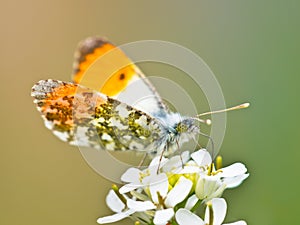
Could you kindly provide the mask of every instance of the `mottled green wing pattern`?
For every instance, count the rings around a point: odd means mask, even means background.
[[[40,111],[45,122],[46,127],[52,130],[54,134],[62,140],[68,142],[73,145],[84,146],[115,151],[121,151],[132,150],[150,152],[156,151],[155,145],[162,134],[162,128],[159,122],[145,113],[114,99],[108,97],[98,92],[76,84],[54,80],[42,80],[32,87],[32,95],[39,111]]]

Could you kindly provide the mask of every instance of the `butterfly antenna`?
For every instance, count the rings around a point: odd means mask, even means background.
[[[203,113],[196,115],[196,117],[200,117],[202,116],[214,114],[226,112],[240,109],[248,108],[250,105],[250,103],[244,103],[233,107],[221,110],[212,111]]]
[[[212,123],[210,119],[206,119],[204,120],[196,117],[192,117],[192,119],[197,121],[201,123],[203,123],[207,125],[211,125],[211,123]]]
[[[201,132],[199,132],[199,134],[207,138],[208,138],[211,143],[212,149],[212,156],[211,154],[213,160],[214,158],[214,142],[212,138],[208,135],[205,134]]]

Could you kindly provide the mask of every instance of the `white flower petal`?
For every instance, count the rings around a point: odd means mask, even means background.
[[[110,190],[107,196],[106,197],[106,203],[110,209],[114,212],[120,213],[118,212],[120,212],[125,208],[125,204],[124,204],[113,190]]]
[[[184,151],[181,155],[177,155],[171,158],[166,162],[162,168],[163,172],[168,172],[172,171],[174,173],[176,171],[181,170],[183,165],[190,159],[189,151]]]
[[[188,161],[190,158],[190,152],[189,151],[185,151],[181,153],[181,156],[183,163],[189,162]]]
[[[192,159],[190,160],[184,165],[189,166],[195,166],[199,167],[197,163]]]
[[[226,184],[222,183],[224,184],[220,184],[222,185],[220,186],[212,193],[211,194],[206,200],[207,201],[213,198],[217,198],[221,197],[223,193],[226,188]]]
[[[240,163],[235,163],[227,167],[225,167],[220,170],[223,172],[218,174],[222,177],[233,177],[241,175],[246,173],[247,171],[247,169],[244,164]]]
[[[232,177],[224,178],[223,181],[226,185],[226,188],[233,188],[238,186],[250,175],[248,174],[242,174],[242,175],[234,177]]]
[[[175,217],[178,224],[181,225],[203,225],[205,224],[203,220],[199,217],[188,210],[186,209],[180,208],[176,213]]]
[[[145,211],[153,209],[157,208],[156,207],[151,201],[136,201],[129,199],[127,199],[127,205],[129,209],[132,209],[136,211],[137,212]]]
[[[210,176],[202,175],[204,176],[200,177],[196,185],[195,193],[199,199],[204,200],[202,199],[209,200],[214,197],[220,197],[226,187],[226,185],[224,184],[222,185],[220,178],[214,176]]]
[[[131,183],[130,184],[126,184],[122,186],[119,190],[119,193],[122,194],[127,193],[131,191],[144,186],[145,185]]]
[[[183,163],[181,160],[180,156],[178,155],[175,156],[168,160],[162,168],[163,172],[169,172],[173,170],[175,170],[182,167]]]
[[[222,198],[215,198],[211,200],[212,207],[213,213],[213,224],[216,225],[221,225],[225,218],[226,214],[227,206],[226,201]],[[208,223],[209,223],[209,216],[210,218],[209,211],[209,207],[206,207],[205,216],[205,222]]]
[[[144,194],[145,193],[141,193],[141,189],[140,189],[136,191],[135,190],[130,192],[130,193],[132,196],[131,200],[132,199],[144,201],[149,201],[151,200],[148,195]]]
[[[205,182],[206,180],[200,177],[197,182],[196,186],[195,191],[196,196],[201,200],[202,200],[207,196],[204,189]]]
[[[190,197],[188,199],[185,205],[185,209],[188,209],[189,210],[193,208],[198,201],[199,200],[197,196],[195,194]]]
[[[188,195],[193,185],[192,181],[182,176],[181,176],[173,188],[168,194],[165,200],[165,205],[168,207],[173,207],[184,200]]]
[[[122,220],[123,219],[131,215],[136,211],[130,209],[129,210],[109,216],[98,218],[97,223],[102,224],[111,223]]]
[[[151,194],[151,197],[154,203],[159,203],[158,201],[158,197],[157,192],[159,192],[160,196],[164,197],[162,198],[166,197],[168,190],[169,183],[168,182],[168,178],[166,174],[164,173],[159,173],[161,174],[145,177],[142,182],[149,185],[149,189]]]
[[[205,181],[204,186],[204,194],[206,191],[207,195],[210,195],[221,186],[221,182],[220,180],[216,178],[211,176],[207,176],[207,177],[203,179]]]
[[[167,159],[164,157],[161,158],[161,156],[158,156],[154,158],[153,159],[150,163],[148,167],[148,169],[151,175],[153,174],[157,174],[158,166],[161,168],[167,163],[169,159]]]
[[[128,183],[132,183],[139,184],[140,182],[139,180],[141,171],[139,169],[135,168],[130,168],[121,176],[121,180],[124,182]]]
[[[238,221],[233,223],[223,224],[224,225],[246,225],[248,224],[244,221]]]
[[[187,174],[194,173],[198,173],[202,170],[197,166],[184,166],[184,168],[178,171],[177,174]]]
[[[167,209],[161,210],[156,211],[153,222],[156,225],[163,225],[167,224],[168,221],[172,218],[174,214],[174,210],[171,208]]]
[[[196,162],[198,166],[206,166],[212,163],[212,160],[210,155],[208,151],[204,149],[200,149],[200,150],[195,152],[191,154],[192,159]]]

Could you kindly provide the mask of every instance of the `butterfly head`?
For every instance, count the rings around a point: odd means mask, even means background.
[[[194,119],[189,117],[187,117],[185,118],[176,124],[175,129],[178,134],[184,134],[182,133],[193,134],[197,134],[200,130],[198,125],[196,124]]]

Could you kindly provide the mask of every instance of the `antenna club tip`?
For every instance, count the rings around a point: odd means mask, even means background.
[[[209,119],[208,119],[204,122],[208,125],[211,125],[212,123],[213,122]]]
[[[250,105],[250,103],[248,102],[243,104],[240,106],[243,108],[248,108]]]

